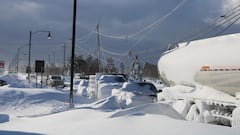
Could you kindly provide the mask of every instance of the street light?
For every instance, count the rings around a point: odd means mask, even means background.
[[[33,32],[30,30],[29,45],[29,52],[28,65],[26,69],[26,73],[28,73],[28,79],[30,84],[30,80],[31,66],[31,45],[32,35],[36,34],[37,33],[41,33],[39,32],[44,33],[42,32],[47,33],[48,33],[48,39],[51,39],[51,36],[50,31],[37,31]]]
[[[48,32],[48,40],[52,39],[51,38],[51,34],[52,33]]]

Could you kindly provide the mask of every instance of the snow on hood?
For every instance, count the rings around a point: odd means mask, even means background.
[[[92,108],[100,110],[111,111],[118,109],[119,109],[123,108],[123,104],[120,102],[119,101],[116,96],[111,96],[106,98],[105,98],[98,101],[94,103],[93,102]]]

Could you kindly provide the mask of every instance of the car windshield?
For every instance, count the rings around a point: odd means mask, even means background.
[[[125,85],[125,87],[123,89],[123,90],[132,92],[137,93],[143,93],[148,94],[157,93],[157,89],[156,88],[153,84],[149,83],[132,83]]]
[[[110,75],[104,75],[100,77],[99,81],[102,83],[122,83],[127,81],[121,76],[111,75]]]
[[[73,82],[75,83],[73,84],[78,85],[80,82],[80,80],[77,80]]]
[[[116,81],[119,82],[126,82],[126,80],[122,77],[117,77],[113,79]]]
[[[55,79],[61,80],[60,79],[62,78],[59,76],[53,76],[50,78]]]

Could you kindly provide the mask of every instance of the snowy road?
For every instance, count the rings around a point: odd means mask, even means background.
[[[0,87],[0,134],[21,135],[40,135],[44,134],[57,135],[77,135],[81,134],[86,135],[134,135],[132,134],[145,135],[163,134],[170,135],[177,135],[181,134],[188,135],[211,135],[215,134],[220,135],[240,135],[240,128],[233,128],[186,121],[169,105],[160,103],[148,104],[143,105],[126,109],[121,109],[117,107],[118,105],[114,97],[109,97],[100,101],[95,101],[76,95],[74,96],[75,108],[70,110],[67,103],[69,94],[67,91],[48,88],[40,89],[24,87],[13,87],[13,85]],[[22,86],[21,81],[17,81],[13,79],[14,83],[20,83],[16,86]]]

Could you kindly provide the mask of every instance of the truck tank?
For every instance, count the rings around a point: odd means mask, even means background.
[[[174,48],[165,52],[160,58],[158,62],[158,68],[160,76],[162,80],[165,84],[169,86],[167,91],[163,91],[163,94],[168,95],[166,99],[174,101],[175,100],[184,100],[191,101],[191,105],[189,105],[188,111],[195,110],[190,108],[194,106],[196,112],[196,108],[201,116],[202,114],[202,119],[206,119],[204,116],[204,112],[207,111],[209,112],[208,118],[211,114],[213,121],[223,121],[224,125],[233,125],[233,123],[239,123],[234,125],[240,126],[240,120],[233,115],[239,108],[240,76],[240,33],[236,34],[233,34],[199,40],[179,44]],[[176,90],[177,86],[182,86],[191,87],[192,90],[183,92],[177,96],[170,96],[166,93],[172,90],[168,90],[172,88]],[[197,92],[203,93],[204,90],[206,94],[210,91],[215,91],[202,96],[198,96]],[[220,93],[226,97],[219,98],[216,96]],[[212,95],[214,92],[215,96],[210,96]],[[230,96],[231,100],[224,100],[229,99]],[[174,92],[170,93],[174,95]]]

